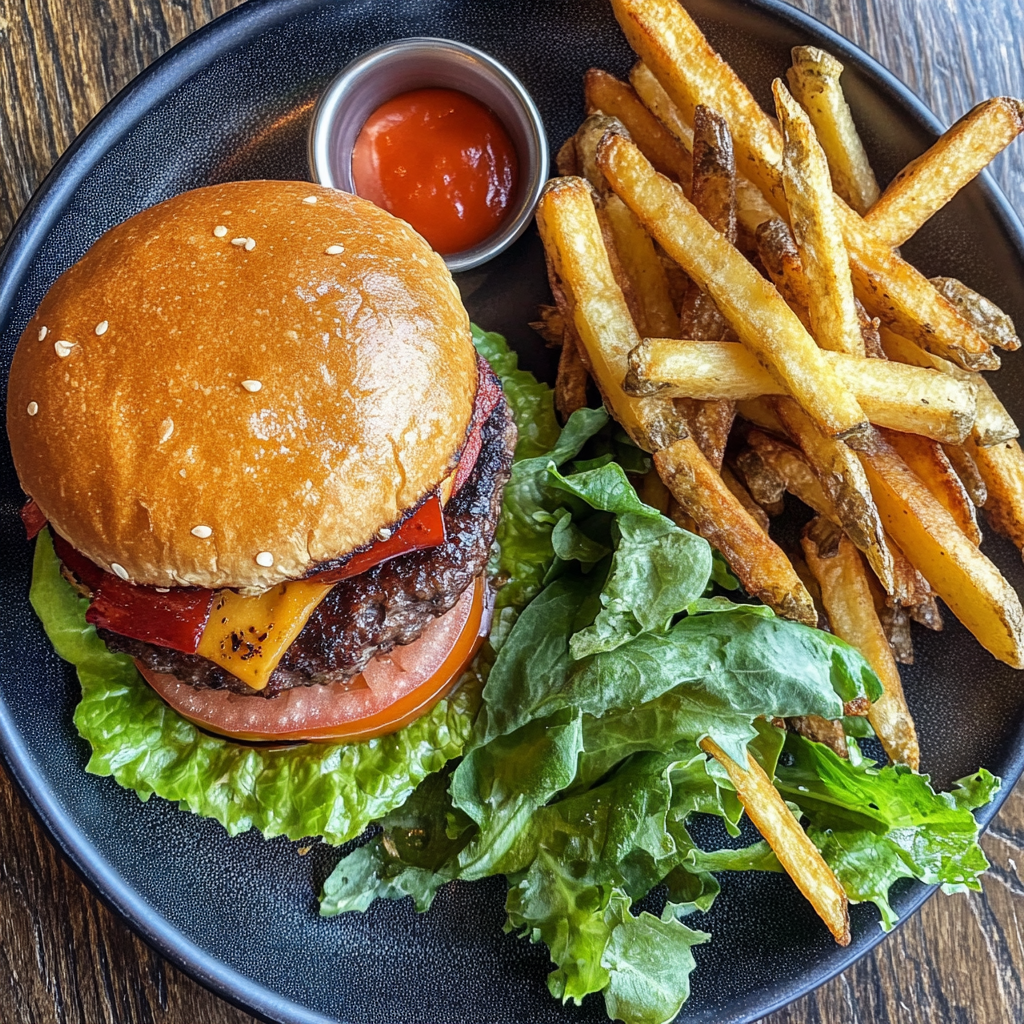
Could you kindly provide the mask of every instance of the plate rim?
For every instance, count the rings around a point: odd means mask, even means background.
[[[104,156],[145,116],[196,73],[243,42],[322,5],[324,0],[247,0],[185,37],[143,70],[95,114],[51,168],[22,211],[0,251],[0,330],[4,330],[34,254],[61,214],[68,196]],[[105,860],[86,834],[65,814],[22,740],[4,701],[0,696],[0,759],[30,811],[88,889],[142,940],[188,976],[233,1006],[279,1024],[338,1024],[335,1017],[324,1015],[276,992],[209,955],[160,914]],[[716,0],[763,12],[795,29],[812,32],[826,42],[832,52],[857,68],[890,102],[935,136],[946,130],[941,121],[912,89],[863,49],[817,18],[780,0]],[[765,1005],[753,992],[732,1007],[733,1024],[750,1024],[781,1009],[837,976],[873,950],[888,934],[881,930],[815,970],[813,966],[787,994]],[[987,169],[975,181],[1023,263],[1024,225]],[[976,815],[984,831],[1024,772],[1024,725],[1018,726],[1004,783],[996,798]],[[938,887],[916,883],[897,928],[909,921]]]

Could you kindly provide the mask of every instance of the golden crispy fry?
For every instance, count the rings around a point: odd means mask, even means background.
[[[786,75],[794,97],[807,112],[827,159],[834,191],[862,216],[879,197],[879,188],[854,122],[840,82],[843,65],[827,52],[812,46],[799,46],[792,49],[792,66]]]
[[[963,484],[973,504],[979,508],[985,505],[987,498],[987,486],[972,455],[965,446],[944,444],[943,449],[953,468]]]
[[[690,182],[690,165],[689,152],[647,108],[630,85],[601,70],[591,69],[584,74],[584,94],[588,114],[600,112],[618,119],[625,127],[636,144],[658,171],[686,185]]]
[[[881,241],[891,246],[901,245],[1024,130],[1024,105],[1018,100],[1006,97],[997,97],[982,102],[944,133],[932,147],[897,174],[865,218]]]
[[[598,160],[607,180],[667,252],[712,298],[742,341],[771,371],[826,435],[856,443],[869,429],[865,415],[780,295],[725,238],[713,229],[673,185],[656,171],[631,142],[619,134],[609,133],[599,145]]]
[[[1016,439],[994,446],[969,448],[987,488],[987,499],[983,507],[989,524],[998,532],[1009,538],[1017,547],[1024,551],[1024,455]]]
[[[807,115],[790,95],[780,80],[775,79],[773,90],[784,141],[782,171],[794,238],[799,252],[807,287],[808,309],[814,338],[822,348],[852,355],[865,356],[865,349],[854,296],[849,263],[837,217],[827,162]]]
[[[734,761],[710,738],[705,738],[699,745],[724,767],[748,816],[775,853],[784,868],[827,926],[838,944],[845,946],[850,942],[849,914],[847,900],[841,885],[762,768],[748,752],[748,766],[744,769]]]
[[[892,555],[889,551],[881,518],[874,504],[863,467],[854,452],[844,445],[823,435],[805,413],[790,398],[780,398],[775,400],[776,410],[790,437],[800,448],[815,474],[841,525],[858,549],[864,553],[869,563],[888,593],[892,593],[894,588]]]
[[[639,446],[653,451],[686,433],[670,402],[627,397],[621,389],[628,351],[640,341],[633,320],[614,275],[594,205],[597,196],[590,185],[578,176],[551,179],[537,207],[537,222],[545,248],[567,302],[569,317],[576,329],[591,372],[609,410]]]
[[[939,370],[960,380],[974,385],[977,397],[977,411],[971,435],[976,444],[983,446],[998,444],[1019,436],[1019,429],[982,374],[968,372],[942,358],[925,351],[911,341],[883,327],[880,331],[881,345],[890,360]]]
[[[914,434],[884,431],[883,435],[909,467],[913,470],[934,496],[951,514],[966,536],[976,545],[980,545],[982,539],[974,507],[961,480],[956,474],[938,442]]]
[[[722,481],[738,500],[745,509],[763,530],[767,535],[769,528],[769,520],[764,510],[753,498],[740,481],[727,466],[722,466],[720,470]]]
[[[897,430],[916,432],[939,441],[961,444],[973,427],[977,411],[974,384],[941,373],[886,360],[860,358],[823,351],[822,357],[844,381],[872,423]],[[646,338],[629,356],[629,370],[625,386],[628,393],[741,401],[767,395],[783,394],[784,389],[744,347],[733,344]]]
[[[963,533],[949,512],[945,509],[884,439],[879,438],[875,449],[861,454],[875,501],[888,530],[910,560],[924,575],[957,617],[994,656],[1015,668],[1024,668],[1024,611],[1016,594],[996,568]]]
[[[780,515],[784,510],[784,498],[786,487],[784,480],[769,463],[765,461],[755,449],[749,447],[737,453],[735,461],[736,469],[742,476],[751,499],[766,517]]]
[[[830,521],[818,517],[808,525],[803,532],[802,545],[808,565],[818,580],[833,632],[862,653],[882,682],[884,693],[871,707],[867,716],[891,761],[907,764],[915,769],[919,767],[919,747],[913,720],[906,703],[897,666],[887,637],[877,616],[867,571],[860,555],[848,538]]]
[[[930,279],[940,294],[950,301],[964,317],[978,329],[990,344],[1006,350],[1015,350],[1021,348],[1021,341],[1016,332],[1012,319],[990,300],[976,292],[955,278],[945,277],[935,277]]]
[[[693,130],[659,82],[642,61],[638,61],[630,73],[631,81],[642,101],[690,152],[693,145]],[[736,180],[738,226],[747,248],[753,248],[754,235],[758,226],[764,221],[776,216],[775,210],[765,199],[759,188],[743,175],[738,174]]]
[[[605,199],[598,217],[611,236],[611,243],[606,242],[611,258],[612,250],[629,284],[623,290],[638,330],[645,336],[658,335],[664,332],[667,337],[679,337],[679,321],[671,295],[665,267],[655,251],[653,243],[631,210],[611,192],[596,162],[596,149],[601,137],[610,128],[622,128],[618,119],[602,113],[594,113],[587,117],[575,135],[575,151],[580,172]],[[613,258],[613,272],[617,268]]]
[[[642,501],[649,506],[656,509],[664,515],[669,516],[672,498],[670,493],[655,469],[651,468],[642,478],[638,489],[638,493]]]
[[[715,108],[728,122],[733,135],[739,173],[754,181],[779,214],[785,217],[788,211],[781,175],[782,140],[777,128],[732,69],[714,52],[690,16],[676,0],[612,0],[615,14],[632,46],[688,120],[699,102]],[[855,292],[870,312],[908,337],[970,369],[997,368],[999,359],[979,332],[912,267],[900,259],[838,196],[836,202],[851,263]]]
[[[681,337],[679,319],[673,304],[667,275],[650,237],[630,209],[613,193],[606,198],[604,212],[611,229],[617,251],[624,270],[630,279],[639,310],[638,330],[645,336]]]
[[[630,45],[661,85],[688,124],[693,124],[695,107],[702,103],[717,111],[725,118],[733,132],[738,172],[754,181],[781,213],[787,210],[778,170],[782,155],[782,145],[778,130],[734,72],[711,47],[689,15],[676,0],[612,0],[613,11]]]
[[[719,550],[747,591],[771,607],[779,614],[813,626],[817,619],[812,600],[784,554],[746,510],[710,465],[691,438],[686,438],[654,453],[654,461],[659,474],[680,506],[693,518],[698,533]]]
[[[870,313],[892,329],[926,349],[968,370],[995,369],[999,367],[999,358],[982,334],[914,268],[874,236],[863,220],[841,202],[836,201],[845,240],[851,254],[851,270],[857,294]]]
[[[887,533],[888,545],[894,560],[894,593],[887,598],[894,604],[907,609],[911,613],[922,605],[929,604],[935,607],[935,614],[938,619],[938,624],[929,628],[942,629],[941,618],[934,603],[934,590],[918,569],[910,561],[891,535]]]

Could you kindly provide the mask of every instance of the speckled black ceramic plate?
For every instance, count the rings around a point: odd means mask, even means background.
[[[581,1008],[561,1007],[546,993],[547,949],[502,934],[504,887],[500,879],[449,885],[426,915],[417,916],[409,901],[375,905],[368,913],[321,921],[315,898],[338,853],[321,845],[302,858],[292,843],[251,834],[230,840],[217,824],[188,815],[155,798],[145,805],[111,781],[84,774],[87,751],[71,723],[79,689],[72,671],[55,656],[26,602],[31,557],[16,512],[22,499],[5,442],[0,448],[0,534],[4,553],[0,591],[0,742],[8,768],[61,848],[101,896],[148,942],[213,990],[265,1017],[280,1022],[539,1022],[604,1020],[603,1003],[593,997]],[[0,349],[5,379],[17,338],[47,288],[102,232],[130,215],[182,190],[235,178],[306,178],[305,132],[317,93],[356,54],[390,39],[415,35],[449,36],[482,48],[508,64],[534,95],[555,149],[582,119],[581,73],[593,64],[623,74],[633,60],[604,0],[252,0],[182,43],[145,72],[93,121],[51,173],[12,233],[0,263]],[[683,1021],[754,1021],[848,966],[881,938],[873,907],[853,907],[853,945],[839,949],[785,876],[724,876],[722,896],[697,925],[713,933],[713,943],[695,948],[698,965]],[[836,53],[846,64],[845,89],[882,182],[930,143],[938,125],[916,99],[873,61],[819,24],[775,0],[687,0],[709,37],[764,102],[794,43],[816,43]],[[924,766],[942,786],[982,765],[1014,782],[1024,759],[1024,686],[948,616],[945,633],[917,636],[917,664],[903,674],[924,750]],[[904,248],[926,274],[952,274],[979,288],[1024,324],[1024,241],[1019,223],[990,181],[973,184]],[[539,241],[531,230],[504,256],[458,280],[474,320],[509,337],[527,367],[550,378],[551,360],[526,325],[546,292]],[[995,385],[1015,418],[1024,418],[1024,356],[1010,356]],[[993,536],[985,547],[1020,591],[1024,580],[1019,554]],[[913,912],[929,891],[910,884],[893,901],[903,916]]]

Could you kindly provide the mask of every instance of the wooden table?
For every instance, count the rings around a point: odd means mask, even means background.
[[[4,1024],[250,1024],[253,1018],[214,997],[148,949],[93,896],[55,850],[0,771],[0,1021]],[[1024,788],[1018,787],[988,832],[983,844],[992,863],[982,893],[935,899],[885,943],[841,977],[769,1019],[770,1024],[954,1024],[996,1024],[1024,1020],[1024,936],[1017,911],[1024,913],[1024,839]],[[239,0],[0,0],[0,237],[4,236],[51,164],[108,99],[166,49]],[[981,99],[994,94],[1024,95],[1024,0],[797,0],[797,5],[837,28],[909,83],[949,123]],[[1024,214],[1024,143],[997,159],[994,171],[1014,206]]]

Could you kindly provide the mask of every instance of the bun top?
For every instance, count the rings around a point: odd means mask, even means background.
[[[7,421],[14,459],[22,486],[68,543],[105,569],[142,584],[266,589],[371,543],[382,528],[393,527],[451,472],[466,437],[477,385],[476,359],[466,313],[445,263],[410,226],[358,197],[302,182],[250,181],[201,188],[154,206],[109,231],[51,287],[18,343],[10,376]]]

